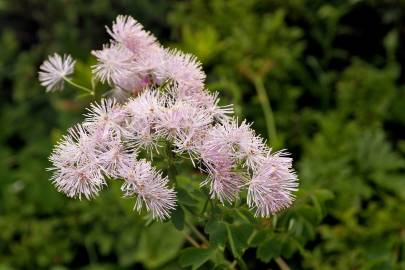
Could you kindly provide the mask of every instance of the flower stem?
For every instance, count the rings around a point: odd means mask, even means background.
[[[74,82],[70,79],[66,77],[64,77],[64,80],[71,85],[79,89],[89,93],[90,95],[94,96],[95,94],[94,90],[92,90],[88,88],[78,84]]]
[[[259,101],[262,107],[264,114],[266,122],[268,136],[271,140],[273,145],[277,145],[277,137],[274,117],[272,109],[269,98],[265,89],[263,79],[259,76],[255,75],[254,77],[253,75],[252,81],[254,85],[258,95]]]
[[[203,208],[201,212],[201,215],[204,214],[207,208],[210,198],[208,197],[205,202]]]
[[[166,154],[168,162],[168,169],[167,167],[168,172],[168,176],[171,181],[176,185],[177,185],[176,177],[177,173],[177,171],[174,162],[174,156],[173,154],[171,145],[168,143],[166,149]]]

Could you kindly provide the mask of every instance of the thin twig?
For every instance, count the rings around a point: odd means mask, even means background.
[[[208,245],[208,243],[209,243],[207,238],[191,223],[187,221],[186,222],[186,223],[199,239],[204,243]]]
[[[280,257],[276,257],[278,258],[275,258],[275,261],[280,268],[282,270],[291,270],[287,263]]]
[[[195,247],[200,248],[200,246],[197,242],[196,240],[195,240],[189,235],[185,233],[184,236],[185,234],[185,239],[191,244]]]

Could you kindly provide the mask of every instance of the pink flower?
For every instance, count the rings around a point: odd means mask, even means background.
[[[100,168],[102,168],[103,172],[110,177],[116,178],[120,178],[122,171],[131,166],[136,157],[136,152],[133,151],[126,148],[119,138],[111,138],[111,139],[102,143],[98,146],[96,151],[98,164]]]
[[[63,57],[56,53],[52,56],[49,56],[48,59],[41,64],[39,74],[39,80],[42,86],[46,87],[46,91],[63,90],[64,86],[64,81],[67,76],[72,74],[74,70],[75,61],[71,57],[70,55],[63,55]]]
[[[77,197],[81,199],[83,194],[88,200],[98,194],[98,193],[106,183],[105,181],[98,163],[97,155],[95,154],[96,142],[80,124],[74,128],[69,130],[69,134],[60,141],[51,155],[50,160],[54,167],[48,169],[53,172],[53,174],[51,179],[59,191],[63,192],[70,197]]]
[[[136,98],[130,99],[125,106],[128,115],[125,128],[126,130],[125,139],[130,142],[130,145],[136,149],[142,148],[149,151],[153,150],[157,151],[160,135],[156,133],[156,129],[155,126],[158,118],[164,109],[164,105],[165,101],[163,96],[157,91],[148,90],[144,92]]]
[[[179,51],[175,50],[165,50],[163,57],[163,63],[154,70],[154,73],[157,80],[158,81],[162,82],[168,79],[171,79],[177,83],[180,91],[181,97],[179,98],[190,96],[195,93],[203,90],[204,86],[205,74],[201,68],[201,64],[193,55],[189,54],[185,54]]]
[[[203,90],[196,92],[189,96],[184,96],[181,90],[178,86],[173,86],[166,90],[173,104],[177,101],[183,101],[195,107],[197,107],[209,114],[212,119],[221,122],[230,120],[233,113],[233,106],[231,105],[219,106],[218,92],[212,93],[208,92],[207,90]]]
[[[205,75],[198,60],[192,55],[161,47],[153,36],[130,16],[118,16],[111,28],[106,31],[115,39],[101,50],[91,52],[99,61],[92,68],[95,77],[102,82],[107,82],[113,89],[108,94],[119,98],[122,104],[113,99],[102,99],[100,103],[92,104],[85,115],[85,122],[69,130],[67,135],[58,143],[50,157],[52,164],[52,181],[58,190],[72,197],[85,197],[89,199],[97,195],[106,183],[105,178],[124,179],[122,190],[125,196],[136,196],[134,208],[140,212],[144,205],[154,219],[167,219],[176,205],[176,193],[168,184],[169,179],[154,168],[150,162],[137,159],[137,155],[159,153],[159,147],[164,144],[171,144],[171,151],[181,158],[189,158],[195,167],[209,175],[200,185],[209,185],[211,199],[218,199],[222,204],[231,203],[237,199],[242,188],[247,188],[247,205],[255,211],[257,216],[267,217],[291,205],[299,183],[292,167],[292,159],[283,152],[271,153],[264,140],[258,136],[245,120],[240,124],[232,117],[233,109],[231,105],[219,106],[219,93],[211,93],[204,88]],[[73,71],[74,63],[70,56],[62,57],[56,54],[42,64],[39,76],[41,84],[47,87],[47,91],[63,88],[63,83]]]
[[[98,64],[92,66],[93,73],[97,79],[98,79],[103,83],[107,81],[110,85],[119,84],[121,80],[126,79],[133,74],[133,68],[134,56],[132,52],[126,48],[118,45],[112,45],[108,46],[104,45],[102,50],[96,50],[91,52],[98,59]]]
[[[221,124],[217,124],[210,132],[209,136],[206,140],[206,144],[215,147],[219,147],[224,151],[229,152],[233,159],[238,162],[242,162],[243,165],[253,170],[255,170],[258,164],[261,164],[266,154],[269,150],[261,137],[256,136],[254,131],[250,128],[250,124],[247,124],[245,120],[239,125],[235,119],[231,121],[225,121]]]
[[[165,51],[162,47],[158,46],[153,46],[143,52],[142,54],[136,55],[135,60],[134,70],[138,73],[144,75],[148,75],[152,77],[154,77],[154,79],[157,84],[161,84],[163,82],[155,79],[154,71],[160,67],[164,64],[165,56]]]
[[[273,155],[269,154],[258,169],[253,175],[248,187],[248,193],[247,202],[250,208],[256,208],[256,216],[266,217],[290,206],[295,198],[292,192],[296,191],[298,187],[297,177],[292,167],[292,159],[283,152],[278,152]]]
[[[51,179],[54,184],[59,191],[65,193],[68,197],[77,198],[81,199],[83,195],[86,199],[90,199],[97,195],[102,188],[106,183],[100,169],[93,162],[88,164],[77,164],[73,166],[69,167],[64,167],[54,171],[54,173]]]
[[[91,104],[90,108],[87,109],[88,113],[84,115],[86,118],[83,124],[84,127],[91,132],[99,139],[103,139],[107,136],[111,136],[110,132],[120,135],[124,132],[123,125],[125,121],[127,115],[125,109],[114,100],[112,99],[102,99],[99,104],[95,103]]]
[[[144,90],[149,86],[152,85],[152,80],[148,74],[143,74],[136,72],[132,72],[131,74],[126,77],[118,77],[115,82],[116,87],[126,92],[130,95],[135,96],[142,92]],[[135,64],[134,62],[134,68],[135,66],[136,62]]]
[[[202,184],[203,185],[210,184],[210,190],[211,198],[218,198],[222,203],[234,201],[238,196],[242,185],[244,184],[245,180],[242,174],[235,171],[235,166],[229,154],[218,147],[214,147],[203,144],[200,148],[201,159],[205,168],[201,169],[209,174],[209,176]]]
[[[97,159],[95,153],[96,145],[102,141],[96,139],[82,124],[78,124],[68,130],[68,134],[61,140],[55,149],[54,154],[57,154],[57,157],[61,159],[65,159],[64,155],[68,156],[71,164],[85,163],[89,163]]]
[[[119,15],[113,23],[111,30],[107,26],[107,31],[113,38],[116,42],[120,43],[137,55],[142,55],[146,51],[148,51],[151,47],[158,46],[157,43],[156,38],[148,32],[144,30],[142,25],[137,22],[136,20],[129,16]]]
[[[191,137],[195,133],[207,128],[212,122],[212,118],[208,112],[192,105],[186,102],[178,101],[169,107],[159,115],[156,126],[157,132],[163,137],[173,141],[179,136],[183,137]]]
[[[105,96],[108,98],[115,100],[120,103],[124,103],[130,96],[130,93],[127,91],[119,87],[114,87],[114,88],[106,92]]]
[[[142,160],[134,163],[131,167],[124,170],[121,173],[125,181],[121,188],[125,196],[131,196],[135,195],[137,198],[134,208],[139,212],[144,204],[147,210],[151,212],[154,219],[164,220],[169,217],[171,212],[176,206],[176,194],[174,190],[167,187],[168,179],[167,177],[162,177],[162,174],[154,169],[148,161]]]
[[[138,97],[130,99],[125,106],[129,116],[130,120],[148,117],[151,121],[155,121],[158,116],[164,109],[165,102],[165,98],[159,91],[148,89],[148,90],[139,95]]]

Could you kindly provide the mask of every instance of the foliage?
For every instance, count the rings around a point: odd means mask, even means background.
[[[286,264],[292,269],[403,269],[405,265],[404,205],[405,199],[405,140],[405,96],[404,79],[401,69],[404,61],[401,41],[403,36],[400,10],[387,1],[310,1],[208,0],[178,1],[169,6],[165,1],[19,1],[15,3],[0,0],[1,45],[0,58],[0,119],[2,127],[0,134],[0,269],[133,269],[178,269],[182,267],[193,269],[240,269],[283,268]],[[163,41],[195,54],[202,61],[208,75],[209,89],[220,91],[222,99],[235,104],[236,114],[255,122],[254,128],[270,138],[274,149],[289,148],[295,158],[301,185],[293,208],[269,219],[257,219],[238,201],[233,207],[208,203],[204,188],[198,191],[198,177],[187,164],[177,163],[178,181],[183,188],[178,195],[180,206],[168,223],[154,223],[132,211],[133,201],[121,199],[118,185],[113,185],[94,201],[75,201],[58,194],[49,182],[47,158],[55,141],[76,121],[89,101],[85,98],[76,98],[73,88],[60,94],[45,95],[37,82],[36,74],[39,63],[51,52],[70,52],[82,62],[76,80],[86,82],[86,67],[95,60],[86,57],[88,51],[107,38],[100,25],[107,24],[119,13],[133,15]],[[193,247],[190,238],[197,242],[199,247]]]

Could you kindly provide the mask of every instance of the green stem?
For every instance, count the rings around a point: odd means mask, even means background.
[[[262,107],[264,114],[266,122],[268,136],[272,141],[272,145],[277,145],[277,137],[274,117],[272,109],[269,98],[265,89],[263,79],[259,76],[255,76],[252,78],[256,90],[258,95],[259,101]]]
[[[176,185],[178,185],[177,184],[176,178],[177,172],[174,161],[174,156],[173,154],[171,145],[168,142],[166,149],[166,154],[168,162],[168,175],[170,180]]]
[[[207,198],[204,204],[203,208],[201,212],[201,216],[202,215],[204,214],[206,210],[210,199],[208,198]]]
[[[86,250],[89,258],[90,264],[93,265],[97,263],[97,256],[95,251],[93,245],[86,240],[84,241]]]
[[[166,86],[170,84],[172,81],[171,79],[166,79],[159,87],[158,86],[159,90],[164,90]]]
[[[96,93],[92,90],[88,88],[78,84],[72,81],[71,79],[64,77],[64,80],[71,85],[77,88],[89,93],[90,95],[94,96],[95,94]]]

